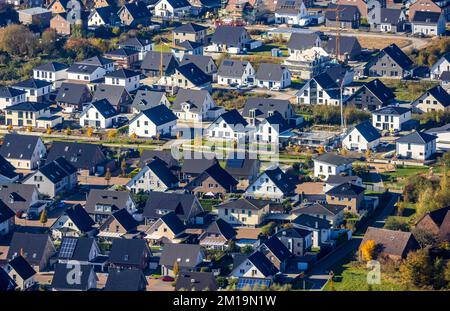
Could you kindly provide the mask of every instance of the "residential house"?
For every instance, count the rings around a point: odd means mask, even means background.
[[[310,231],[312,234],[311,240],[312,242],[311,246],[315,248],[321,247],[326,245],[330,242],[331,236],[331,225],[328,220],[321,218],[305,214],[302,214],[297,217],[291,222],[294,228],[296,228]]]
[[[67,36],[71,35],[75,27],[80,27],[83,29],[87,29],[87,11],[73,10],[67,13],[60,13],[55,15],[50,21],[50,29],[54,29],[59,35]]]
[[[32,185],[14,184],[4,184],[0,186],[0,200],[5,204],[18,215],[23,212],[27,212],[31,207],[38,203],[39,199],[39,194],[36,187]]]
[[[150,192],[143,211],[143,215],[146,225],[148,225],[159,219],[163,216],[173,211],[185,225],[196,223],[196,217],[202,214],[204,211],[201,204],[196,196],[192,194],[172,192],[173,193],[154,192]]]
[[[17,11],[18,13],[19,22],[24,25],[31,25],[36,26],[43,29],[47,28],[49,26],[52,15],[51,11],[41,7],[33,7]]]
[[[182,241],[181,236],[184,232],[186,228],[184,224],[176,214],[175,212],[168,212],[162,216],[152,224],[150,226],[146,233],[145,239],[149,241],[150,244],[157,244],[178,243]]]
[[[163,18],[184,17],[189,15],[191,7],[190,3],[186,0],[159,0],[156,4],[154,10],[156,16]]]
[[[431,76],[431,78],[436,79],[442,78],[441,77],[444,72],[450,72],[450,52],[447,52],[441,56],[437,62],[432,65],[430,70]]]
[[[351,175],[352,165],[353,160],[352,159],[335,154],[331,153],[324,153],[313,159],[314,165],[314,177],[323,177],[323,179],[327,179],[331,175],[335,175],[346,174]]]
[[[137,231],[138,223],[128,211],[124,207],[114,212],[100,225],[98,237],[109,239],[122,238],[134,238],[138,232]]]
[[[179,120],[194,121],[200,122],[205,121],[209,119],[215,119],[225,112],[224,108],[216,105],[209,92],[205,90],[194,90],[180,89],[174,102],[172,106],[172,109]]]
[[[287,67],[283,65],[265,63],[260,64],[255,76],[256,84],[258,87],[271,89],[272,90],[278,90],[283,89],[291,85],[291,75]]]
[[[100,56],[96,56],[77,62],[76,64],[93,66],[102,67],[106,72],[110,72],[114,71],[114,62],[111,60],[107,58]]]
[[[120,22],[120,20],[117,14],[118,13],[114,11],[112,7],[112,6],[107,5],[109,6],[99,7],[93,8],[88,18],[88,22],[87,23],[88,27],[96,28],[101,26],[106,27],[111,27],[118,26]]]
[[[205,89],[210,90],[211,86],[212,79],[210,75],[205,74],[202,70],[193,63],[186,63],[188,64],[182,65],[175,69],[175,73],[170,77],[170,80],[162,78],[164,79],[160,82],[167,80],[167,82],[163,82],[162,86],[163,85],[167,85],[172,88],[197,89]]]
[[[278,24],[299,25],[301,24],[300,20],[308,15],[306,7],[303,0],[281,0],[277,2],[275,13],[275,22]]]
[[[222,63],[218,70],[217,75],[217,80],[218,84],[222,85],[235,86],[244,86],[249,85],[254,83],[255,71],[253,67],[250,62],[246,61],[241,61],[225,59]]]
[[[180,26],[176,28],[172,31],[173,37],[173,41],[176,45],[184,41],[198,42],[203,44],[207,43],[207,33],[208,27],[207,27],[193,23],[188,23]]]
[[[126,69],[118,69],[118,70],[105,74],[105,85],[117,85],[124,86],[127,91],[130,92],[134,91],[138,89],[140,85],[140,73]]]
[[[267,117],[263,120],[257,124],[256,128],[254,132],[254,141],[261,143],[276,145],[281,144],[281,136],[288,131],[291,127],[287,121],[283,118],[281,114],[276,111],[273,114]]]
[[[77,204],[69,208],[60,216],[56,220],[50,228],[53,238],[61,240],[64,237],[80,237],[85,235],[89,236],[93,234],[94,228],[95,223],[86,210],[81,205]]]
[[[414,15],[411,20],[412,30],[412,34],[422,34],[428,36],[437,36],[445,34],[446,30],[446,19],[444,14],[436,12],[422,11],[416,11]]]
[[[329,175],[327,179],[323,189],[325,193],[326,192],[331,189],[339,185],[346,183],[351,183],[361,187],[364,187],[361,177],[353,175],[352,176],[342,175]]]
[[[429,159],[436,151],[436,141],[437,137],[433,135],[428,134],[424,132],[419,132],[415,131],[410,134],[403,136],[396,140],[396,152],[397,156],[403,158],[419,160],[423,161]]]
[[[0,86],[0,110],[2,111],[7,107],[20,103],[24,102],[26,100],[26,96],[27,92],[15,88],[3,86]]]
[[[50,62],[33,68],[33,79],[40,79],[49,82],[53,83],[53,89],[57,89],[61,84],[63,80],[67,79],[67,73],[66,71],[69,66],[65,64],[56,62]]]
[[[330,77],[330,75],[324,72],[312,78],[306,82],[296,94],[298,104],[323,105],[339,106],[341,94],[340,89],[340,85]]]
[[[359,253],[361,257],[361,250],[365,243],[370,240],[375,242],[377,251],[379,249],[379,256],[385,256],[393,260],[401,260],[405,258],[409,252],[418,249],[418,244],[411,232],[406,232],[372,227],[368,227],[359,248]]]
[[[145,166],[147,164],[152,161],[157,157],[165,162],[167,167],[172,171],[177,173],[180,169],[180,165],[177,159],[172,154],[170,150],[143,150],[143,152],[142,152],[138,163],[138,167],[141,168]]]
[[[63,108],[65,112],[70,112],[81,111],[84,104],[91,102],[92,98],[92,95],[88,87],[84,84],[74,83],[69,83],[65,82],[61,84],[55,99],[57,105]]]
[[[216,64],[211,56],[185,54],[182,58],[180,64],[181,65],[185,65],[189,63],[192,63],[202,70],[205,74],[210,75],[216,74],[218,69]]]
[[[149,262],[152,255],[151,251],[148,245],[145,240],[141,239],[113,239],[109,260],[112,268],[127,269],[138,269],[142,270],[148,267]]]
[[[129,214],[133,214],[137,211],[137,207],[132,197],[128,191],[117,191],[109,190],[91,189],[88,195],[86,200],[85,209],[95,222],[100,223],[105,220],[115,212],[121,209],[127,210]]]
[[[288,175],[284,172],[278,167],[273,167],[266,170],[258,176],[254,182],[249,185],[244,194],[246,197],[257,198],[261,198],[268,199],[276,201],[280,201],[290,196],[294,193],[295,187],[295,181]]]
[[[45,165],[42,166],[25,178],[22,182],[24,184],[36,185],[40,194],[47,196],[53,199],[57,196],[66,195],[72,192],[76,187],[78,182],[77,179],[77,169],[69,162],[65,158],[61,157],[51,161],[47,161]]]
[[[4,202],[0,200],[0,236],[4,236],[8,235],[13,231],[15,224],[15,212],[7,206]]]
[[[409,17],[410,21],[417,11],[442,13],[446,18],[448,22],[449,19],[450,9],[447,1],[443,1],[423,0],[417,0],[412,3],[409,7],[408,16],[409,14]]]
[[[171,104],[167,98],[165,91],[147,90],[143,90],[139,89],[136,93],[134,97],[132,105],[131,104],[132,113],[137,114],[143,111],[154,107],[160,105],[164,105],[169,108]]]
[[[105,99],[119,112],[128,113],[133,100],[131,95],[124,86],[114,85],[98,84],[93,95],[93,100],[100,100]]]
[[[171,48],[172,53],[176,56],[179,61],[181,61],[185,55],[203,56],[203,44],[196,42],[188,41],[184,41],[179,43]]]
[[[347,134],[342,141],[342,145],[349,150],[365,151],[369,150],[373,150],[379,145],[381,136],[378,130],[372,125],[370,121],[366,121],[359,124],[350,129]]]
[[[36,272],[26,260],[22,256],[18,256],[10,261],[5,265],[4,269],[13,280],[16,284],[18,289],[25,291],[31,289],[36,283],[35,278]]]
[[[80,126],[84,127],[99,128],[104,129],[113,127],[117,122],[117,110],[105,99],[93,101],[84,109],[80,116]]]
[[[265,241],[258,247],[258,251],[264,254],[272,263],[278,270],[282,272],[286,271],[287,267],[287,261],[292,257],[292,253],[289,250],[276,236],[272,236],[272,237]]]
[[[68,0],[50,0],[48,5],[48,9],[54,14],[64,13],[68,13],[72,8],[72,6],[76,6],[80,8],[81,8],[81,4],[80,2],[76,0],[72,1]]]
[[[175,265],[177,265],[180,273],[194,271],[198,265],[203,262],[206,256],[200,245],[188,244],[166,244],[162,252],[159,263],[161,266],[161,275],[176,276],[173,271]]]
[[[247,139],[247,128],[248,123],[236,109],[233,109],[222,114],[215,120],[210,125],[207,130],[207,136],[211,139],[227,140],[244,141]]]
[[[62,117],[54,115],[52,115],[50,108],[50,104],[42,103],[28,102],[28,101],[6,107],[4,110],[6,115],[6,123],[8,126],[29,127],[34,128],[32,127],[43,128],[53,127],[58,124],[62,123]]]
[[[369,63],[366,68],[368,76],[376,76],[394,78],[404,78],[412,75],[412,71],[414,64],[410,58],[395,44],[391,44],[379,52]]]
[[[383,108],[376,110],[372,112],[372,125],[377,129],[381,131],[388,131],[392,132],[404,130],[410,122],[411,118],[411,109],[397,106],[388,106]]]
[[[350,106],[354,106],[359,109],[372,111],[375,110],[380,109],[384,106],[387,106],[391,104],[395,101],[395,95],[392,90],[392,89],[385,86],[379,79],[375,79],[365,83],[351,95],[346,99],[346,105]]]
[[[326,202],[329,204],[344,206],[348,212],[359,215],[364,208],[364,194],[365,188],[348,182],[337,186],[331,189],[326,192]]]
[[[101,66],[85,64],[75,63],[67,69],[68,78],[69,82],[71,80],[81,82],[88,83],[102,79],[105,75],[107,71]]]
[[[312,244],[312,231],[298,228],[294,227],[289,227],[278,231],[275,235],[284,245],[288,249],[292,255],[300,257],[305,255],[307,251],[311,250]]]
[[[442,208],[428,212],[417,222],[415,228],[432,234],[442,241],[450,241],[450,207],[444,207]]]
[[[283,64],[287,66],[292,75],[296,76],[302,79],[310,79],[315,76],[321,73],[327,66],[331,64],[331,58],[329,54],[321,47],[314,46],[304,50],[291,50],[290,54],[288,58],[284,60]]]
[[[149,10],[146,6],[144,2],[133,2],[131,3],[126,3],[118,10],[117,14],[120,19],[122,24],[129,27],[135,27],[139,25],[148,25],[150,22],[151,14]]]
[[[192,180],[204,172],[208,168],[217,163],[218,161],[215,156],[215,154],[210,153],[202,154],[197,154],[185,154],[184,156],[183,163],[180,174],[182,179],[190,181]]]
[[[145,58],[146,53],[153,50],[154,48],[154,43],[151,42],[151,40],[134,37],[130,38],[126,40],[118,43],[119,48],[138,51],[137,52],[139,53],[138,60],[141,61]]]
[[[56,253],[56,251],[52,241],[48,234],[28,233],[14,232],[7,255],[7,260],[12,260],[19,256],[23,257],[32,266],[35,271],[40,272],[44,271],[48,267],[50,258]]]
[[[101,272],[105,272],[108,257],[102,254],[99,244],[95,238],[89,237],[64,237],[61,242],[57,260],[59,264],[71,265],[74,261],[80,265],[85,266],[89,265],[93,266],[95,271]]]
[[[166,165],[164,161],[156,157],[152,161],[148,163],[127,183],[126,187],[134,193],[157,191],[162,192],[178,187],[179,180]]]
[[[225,52],[232,54],[239,54],[246,50],[246,46],[251,40],[250,36],[247,31],[244,27],[236,26],[224,26],[222,25],[217,27],[211,39],[211,45],[205,48],[205,52],[214,52],[218,53]]]
[[[405,25],[407,20],[404,11],[400,8],[385,8],[378,6],[371,11],[368,18],[371,30],[383,32],[396,33],[405,31]]]
[[[236,236],[236,232],[230,224],[221,218],[220,218],[210,224],[206,229],[199,237],[199,244],[203,247],[208,249],[221,250],[225,250],[229,248],[230,243]]]
[[[450,148],[450,124],[446,124],[440,127],[430,129],[424,132],[433,135],[437,137],[436,142],[436,148],[443,151],[448,151]]]
[[[213,273],[209,272],[181,272],[176,279],[175,290],[178,291],[184,290],[189,291],[218,291],[218,285],[215,278]]]
[[[336,40],[336,36],[329,36],[329,39],[323,42],[322,45],[326,52],[334,58],[336,58],[342,61],[352,61],[356,60],[361,56],[362,50],[360,43],[356,37],[348,36],[341,36],[339,39],[339,55],[337,55],[336,48],[337,44]]]
[[[251,126],[256,126],[260,122],[269,117],[273,115],[277,112],[281,115],[283,119],[289,122],[293,121],[297,123],[298,118],[292,105],[289,100],[282,100],[269,98],[265,98],[249,97],[246,102],[243,109],[242,115]]]
[[[304,214],[327,220],[334,228],[339,228],[339,227],[344,219],[344,211],[345,207],[340,205],[336,205],[324,203],[314,202],[306,202],[299,205],[301,206],[292,210],[290,214],[299,215]]]
[[[141,64],[141,69],[143,73],[147,76],[152,77],[161,77],[161,68],[163,76],[169,77],[175,73],[175,69],[179,66],[179,64],[174,54],[165,52],[161,54],[162,53],[154,51],[150,51],[146,53],[146,54]],[[161,56],[162,58],[162,69],[161,66]]]
[[[138,137],[142,137],[149,138],[162,136],[171,136],[174,129],[177,123],[177,118],[175,114],[168,108],[164,105],[159,105],[143,111],[142,111],[135,117],[129,122],[129,135],[135,135]]]
[[[0,270],[0,290],[4,292],[9,291],[15,291],[17,286],[17,285],[14,281],[8,274],[5,270],[1,269]]]
[[[119,48],[105,53],[104,56],[105,57],[114,61],[114,62],[118,68],[122,68],[129,69],[134,67],[135,63],[139,61],[139,52],[133,49],[123,48]],[[114,73],[116,76],[113,75],[112,77],[120,78],[124,79],[129,77],[122,71]],[[132,76],[136,76],[135,72]],[[131,71],[127,74],[132,73]]]
[[[336,17],[337,15],[335,10],[338,9],[339,11],[339,24],[344,28],[354,29],[358,29],[360,25],[360,19],[363,13],[361,13],[357,6],[351,5],[341,5],[337,8],[337,4],[329,4],[328,9],[325,13],[325,23],[326,27],[336,27],[336,22],[337,24]]]
[[[249,185],[255,181],[258,175],[261,166],[261,162],[255,157],[251,156],[248,154],[242,155],[238,154],[234,154],[227,158],[225,165],[225,170],[239,182],[237,186],[237,190],[245,190]]]
[[[226,193],[233,193],[236,191],[236,187],[238,183],[236,179],[229,174],[226,170],[221,167],[219,163],[215,163],[210,167],[200,174],[187,184],[185,188],[189,191],[199,196],[216,197],[224,197]]]
[[[52,83],[43,80],[31,78],[26,80],[25,80],[12,85],[13,88],[27,92],[26,93],[26,101],[37,102],[41,102],[47,100],[52,87]]]
[[[51,284],[52,289],[55,291],[86,291],[91,290],[96,288],[97,284],[97,278],[96,274],[92,265],[85,265],[75,266],[74,264],[67,264],[57,263],[55,266],[55,272]],[[75,267],[79,270],[79,282],[76,282],[67,276],[70,275]]]
[[[344,6],[356,6],[361,14],[361,17],[366,18],[368,17],[368,12],[371,11],[370,6],[370,1],[366,0],[339,0],[335,2],[340,5],[339,6],[339,7]],[[385,1],[377,1],[381,7],[381,3],[385,8]]]
[[[280,272],[275,266],[264,254],[257,250],[238,264],[234,264],[233,269],[229,276],[232,277],[239,277],[259,278],[270,279]]]
[[[88,175],[97,173],[104,174],[108,168],[114,168],[114,162],[106,158],[101,146],[94,144],[73,142],[53,141],[47,156],[47,163],[61,157],[63,157],[77,169],[81,175]]]
[[[47,152],[44,144],[40,137],[28,135],[10,134],[6,134],[3,140],[3,143],[0,148],[0,155],[10,162],[16,169],[27,169],[32,170],[38,167],[45,156]]]
[[[259,200],[251,198],[239,198],[241,199],[230,200],[214,207],[218,210],[218,218],[223,220],[232,225],[237,226],[251,226],[253,227],[261,225],[264,220],[264,217],[269,213],[269,209],[271,201],[267,200]]]
[[[450,104],[450,95],[442,86],[438,85],[428,90],[417,99],[410,104],[424,113],[436,111],[449,110]]]
[[[7,160],[2,156],[0,154],[0,184],[11,184],[17,182],[21,176],[21,175],[15,172],[15,167]]]
[[[137,269],[129,269],[125,270],[119,269],[111,269],[108,271],[108,275],[105,286],[103,290],[108,292],[119,291],[117,292],[136,291],[145,291],[148,284],[147,280],[142,271]]]

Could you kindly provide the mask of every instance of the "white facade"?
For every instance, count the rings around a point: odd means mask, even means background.
[[[320,85],[314,82],[315,84],[315,88],[311,88],[311,84],[313,80],[310,80],[301,88],[297,94],[297,103],[300,104],[323,105],[340,106],[340,99],[332,98],[327,91]]]
[[[105,129],[107,128],[111,128],[117,119],[117,115],[111,116],[113,117],[106,118],[101,114],[95,106],[91,105],[89,105],[82,113],[80,117],[80,126],[83,127],[92,127]]]
[[[88,20],[88,27],[96,27],[105,26],[107,25],[107,21],[105,21],[101,18],[100,14],[97,13],[99,12],[96,12],[90,16]]]
[[[26,94],[21,94],[14,97],[0,97],[0,111],[2,111],[7,107],[24,102],[26,98]]]
[[[160,0],[155,6],[154,10],[155,12],[155,16],[164,17],[180,17],[188,15],[190,11],[190,6],[183,7],[179,8],[173,8],[171,4],[166,0]]]
[[[79,237],[81,235],[81,231],[70,218],[66,215],[61,215],[55,222],[51,227],[50,229],[52,234],[53,239],[63,239],[62,230],[67,230],[74,231],[75,232],[69,236]]]
[[[402,128],[402,124],[410,120],[411,120],[411,111],[407,111],[406,113],[399,115],[395,114],[389,115],[385,114],[381,114],[374,112],[372,114],[372,125],[380,131],[384,130],[389,131],[400,131]]]
[[[343,140],[342,144],[346,149],[350,150],[354,150],[361,151],[370,150],[377,146],[379,144],[380,140],[379,138],[371,142],[368,142],[366,138],[359,132],[357,128],[353,128],[353,130],[348,133]]]
[[[450,60],[449,62],[450,56],[448,59],[444,57],[441,57],[431,68],[430,70],[431,78],[435,79],[439,79],[440,75],[445,71],[450,71]]]
[[[265,118],[257,127],[257,131],[253,134],[255,134],[255,141],[261,142],[264,143],[278,143],[279,141],[279,137],[280,133],[279,126],[278,124],[270,124]]]
[[[138,89],[140,85],[140,75],[137,75],[132,77],[126,78],[122,78],[110,77],[106,76],[105,79],[105,84],[107,85],[124,86],[127,91],[131,92]]]
[[[423,161],[427,159],[436,152],[436,140],[433,140],[425,144],[420,144],[402,143],[396,142],[396,152],[399,157],[405,158],[419,160]]]
[[[31,88],[24,88],[12,86],[15,88],[26,92],[25,97],[26,97],[26,101],[35,102],[40,102],[42,98],[46,96],[51,92],[52,87],[53,86],[49,85],[37,89]]]
[[[201,107],[197,107],[193,110],[191,110],[192,106],[189,102],[181,103],[181,110],[174,110],[175,115],[181,120],[190,121],[198,121],[200,122],[209,119],[215,119],[223,113],[225,112],[224,108],[217,106],[211,96],[208,92],[204,99],[203,103],[201,103]]]
[[[261,278],[265,278],[266,276],[254,266],[252,262],[247,258],[247,259],[243,261],[240,265],[233,270],[230,275],[232,277],[246,277]]]
[[[250,62],[247,62],[246,67],[241,77],[228,77],[218,74],[217,79],[217,83],[220,85],[226,85],[230,86],[231,85],[244,86],[249,84],[249,78],[254,78],[255,74],[255,71],[253,67]]]
[[[247,188],[245,192],[245,196],[249,197],[267,199],[275,200],[279,200],[283,199],[284,195],[283,193],[270,178],[268,178],[267,174],[263,173]]]
[[[436,25],[431,24],[427,24],[417,23],[413,21],[411,24],[412,24],[412,33],[415,34],[423,34],[429,36],[435,36],[444,34],[446,30],[446,27],[444,14],[441,14],[441,15]]]
[[[274,89],[279,89],[277,90],[283,89],[291,85],[291,75],[288,69],[284,67],[283,71],[282,76],[280,80],[265,80],[257,79],[256,81],[256,85],[261,88]]]
[[[131,191],[135,193],[144,192],[152,192],[150,191],[164,192],[172,188],[172,185],[167,185],[147,166],[145,166],[142,173],[139,174],[134,178],[127,184],[127,188]]]
[[[291,13],[275,12],[275,22],[278,24],[299,25],[300,25],[300,20],[308,15],[307,9],[306,8],[303,2],[302,1],[301,6],[296,14],[295,13]]]
[[[61,81],[67,79],[67,69],[60,70],[55,72],[51,71],[46,71],[33,69],[33,78],[42,80],[53,83],[53,89],[56,89],[55,81]]]
[[[161,135],[170,135],[177,123],[177,120],[172,121],[159,125],[154,124],[145,114],[141,113],[129,124],[129,136],[135,134],[139,137],[145,138],[149,138],[156,137],[157,134]]]
[[[41,139],[38,139],[35,147],[32,154],[31,159],[23,159],[19,158],[19,159],[12,158],[5,154],[5,158],[17,169],[23,169],[32,170],[37,168],[40,163],[41,159],[42,159],[46,156],[47,152],[46,148],[44,144]]]
[[[242,125],[237,125],[236,127],[227,123],[220,117],[212,123],[207,130],[207,137],[211,139],[232,140],[238,140],[240,141],[245,140],[246,134],[246,128]]]
[[[326,180],[331,175],[339,175],[339,174],[347,172],[347,173],[351,173],[352,164],[345,165],[341,165],[339,166],[319,161],[316,159],[314,159],[314,177],[320,177],[324,176],[323,179]]]
[[[100,79],[104,77],[106,73],[106,70],[102,67],[98,67],[91,73],[90,73],[68,72],[67,80],[75,80],[80,81],[89,82]]]

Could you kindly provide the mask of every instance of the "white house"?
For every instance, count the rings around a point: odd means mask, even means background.
[[[253,181],[246,190],[244,194],[245,197],[258,198],[271,199],[269,200],[279,201],[293,194],[293,192],[296,186],[294,181],[285,173],[278,167],[273,167],[275,168],[270,168],[265,171]]]
[[[56,62],[49,62],[51,63],[44,64],[34,68],[33,71],[33,77],[36,79],[40,79],[49,82],[53,83],[53,89],[58,88],[62,81],[67,79],[67,71],[68,65]]]
[[[162,192],[178,187],[179,180],[170,170],[166,165],[164,161],[158,158],[156,158],[141,169],[138,174],[129,181],[126,186],[129,190],[135,193],[144,192],[148,192],[155,191]]]
[[[179,120],[194,121],[201,122],[210,119],[215,119],[225,112],[224,107],[218,107],[215,103],[210,94],[207,90],[198,90],[180,89],[177,94],[176,100],[173,104],[172,109]]]
[[[240,277],[259,278],[263,278],[263,279],[272,277],[279,272],[272,262],[260,251],[256,251],[239,264],[236,268],[234,268],[230,274],[231,277]]]
[[[256,126],[255,137],[255,141],[265,143],[269,143],[279,144],[279,135],[289,129],[288,123],[285,120],[280,113],[276,112],[266,118],[262,121]]]
[[[372,112],[372,125],[377,129],[381,131],[400,131],[404,128],[405,123],[411,120],[411,109],[402,107],[394,106],[387,106]]]
[[[13,134],[6,134],[3,139],[3,143],[0,149],[0,154],[12,164],[16,169],[27,169],[32,170],[38,167],[41,163],[42,159],[46,156],[47,152],[46,148],[41,138],[37,136]]]
[[[94,229],[93,226],[95,223],[93,219],[89,215],[87,211],[80,205],[76,205],[70,208],[69,208],[60,216],[56,220],[52,225],[50,229],[53,239],[61,239],[68,236],[73,237],[80,237],[86,234],[92,233]]]
[[[113,127],[117,121],[117,116],[118,114],[115,108],[111,105],[107,99],[100,99],[102,100],[95,101],[89,104],[83,111],[80,116],[80,127],[87,127],[100,128],[104,129]]]
[[[447,153],[450,149],[450,123],[443,126],[435,128],[430,129],[425,132],[428,134],[433,135],[437,137],[436,144],[436,148],[440,150],[447,151]]]
[[[353,160],[349,158],[343,157],[339,155],[331,153],[324,153],[313,159],[314,165],[314,177],[320,177],[326,180],[331,175],[338,175],[344,173],[351,175],[352,169],[352,164]]]
[[[155,6],[154,11],[155,16],[162,17],[181,17],[186,16],[189,14],[191,6],[187,0],[160,0]]]
[[[368,120],[355,126],[349,131],[345,137],[342,142],[343,147],[349,150],[363,151],[370,150],[374,148],[379,144],[381,135],[378,131]]]
[[[105,6],[103,7],[99,7],[93,8],[90,15],[89,15],[87,23],[88,27],[96,28],[97,27],[104,26],[108,27],[109,26],[118,26],[120,20],[116,12],[115,13],[111,6]]]
[[[222,63],[218,70],[217,75],[217,83],[221,85],[236,86],[244,86],[254,83],[255,71],[253,67],[250,62],[246,61],[239,61],[226,59]]]
[[[27,290],[35,285],[35,277],[36,271],[32,267],[26,260],[26,259],[21,256],[17,256],[6,264],[4,267],[4,269],[9,276],[13,279],[16,284],[18,289],[22,291]]]
[[[424,161],[431,157],[436,151],[436,141],[437,137],[423,132],[414,132],[400,138],[396,141],[396,150],[397,156],[403,158],[419,160]]]
[[[134,118],[130,121],[129,126],[129,136],[135,135],[138,137],[150,138],[158,136],[170,136],[173,130],[177,123],[177,118],[175,114],[168,108],[164,105],[159,105],[143,111],[142,111]]]
[[[139,52],[139,60],[142,61],[147,53],[148,52],[154,50],[154,44],[151,40],[147,39],[143,39],[134,37],[119,43],[119,48],[128,49],[134,50]]]
[[[446,28],[446,19],[443,13],[438,12],[422,11],[416,11],[414,15],[411,20],[412,30],[412,34],[421,34],[429,36],[436,36],[440,35],[445,34]]]
[[[109,73],[105,74],[105,85],[115,85],[124,86],[127,91],[131,92],[138,89],[140,85],[140,73],[123,68]]]
[[[106,71],[104,67],[95,65],[80,64],[76,63],[78,64],[74,64],[67,69],[67,79],[70,80],[81,81],[86,82],[90,82],[104,78]]]
[[[12,87],[26,92],[26,101],[35,102],[41,102],[46,99],[47,99],[52,89],[52,83],[43,80],[31,78],[24,81],[19,82],[11,86]]]
[[[275,12],[275,21],[277,24],[300,25],[300,20],[308,15],[306,7],[303,0],[279,0]]]
[[[341,97],[339,85],[330,77],[330,75],[324,72],[312,78],[306,82],[296,94],[298,104],[319,105],[324,105],[339,106]],[[353,78],[352,74],[346,74],[344,78],[344,86],[348,80],[347,79],[351,80]]]
[[[0,208],[0,237],[5,236],[9,234],[13,231],[15,223],[15,212],[2,202],[1,201]]]
[[[249,34],[245,28],[240,26],[226,26],[222,25],[217,27],[211,39],[211,45],[205,47],[203,52],[208,52],[219,53],[226,52],[232,54],[239,54],[246,50],[246,46],[251,42],[251,38]]]
[[[270,89],[274,90],[278,90],[283,89],[291,85],[291,74],[287,67],[283,65],[266,63],[261,63],[255,75],[256,83],[258,87]]]
[[[236,109],[234,109],[220,115],[207,129],[207,137],[211,139],[225,140],[229,140],[244,141],[247,137],[247,128],[248,123]]]
[[[435,64],[432,65],[430,70],[431,78],[435,79],[439,79],[441,76],[441,74],[447,71],[450,72],[450,52],[446,52]]]
[[[15,88],[3,86],[0,86],[0,110],[2,111],[7,107],[20,103],[24,102],[26,98],[26,91],[20,90]]]

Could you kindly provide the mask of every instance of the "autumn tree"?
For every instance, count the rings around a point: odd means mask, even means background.
[[[57,51],[57,34],[55,30],[50,28],[49,28],[43,32],[41,37],[40,46],[41,50],[45,53],[47,54],[51,54]]]
[[[48,219],[47,217],[47,213],[46,208],[44,208],[40,215],[40,220],[39,218],[40,223],[44,226]]]
[[[104,179],[106,180],[108,187],[110,183],[110,181],[112,176],[111,175],[110,169],[108,168],[107,167],[107,171],[106,171]]]
[[[112,139],[116,137],[117,137],[117,130],[113,129],[112,129],[108,131],[107,134],[108,139]]]
[[[344,155],[344,157],[348,155],[348,150],[346,148],[342,148],[340,152],[343,157]]]
[[[47,127],[46,132],[47,136],[48,135],[52,134],[52,129],[49,127]]]
[[[433,276],[433,267],[431,259],[429,255],[429,251],[426,247],[426,249],[421,249],[414,252],[410,252],[400,266],[400,274],[404,282],[409,285],[419,286],[419,287],[431,285]]]
[[[121,164],[121,173],[122,177],[125,177],[127,168],[127,164],[125,158],[123,158]]]
[[[65,133],[67,136],[71,135],[72,132],[70,127],[67,127],[65,131]]]
[[[89,137],[92,137],[93,136],[93,132],[94,132],[92,127],[88,127],[86,131],[86,135]]]
[[[37,50],[37,41],[35,37],[30,30],[26,27],[22,25],[12,24],[8,26],[0,29],[0,49],[12,55],[19,56],[33,56]]]
[[[173,266],[173,273],[175,276],[176,277],[178,276],[179,272],[179,265],[178,261],[175,261],[174,265]]]
[[[375,259],[376,243],[374,240],[368,240],[362,244],[361,249],[361,254],[362,258],[360,258],[364,261],[369,261]]]

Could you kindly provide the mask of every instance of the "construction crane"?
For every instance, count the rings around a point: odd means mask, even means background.
[[[340,5],[338,1],[335,8],[329,8],[325,10],[328,11],[335,12],[335,25],[336,25],[335,29],[336,35],[335,34],[336,40],[335,38],[336,43],[335,50],[336,58],[339,59],[340,51],[340,38],[341,34],[340,19]]]

